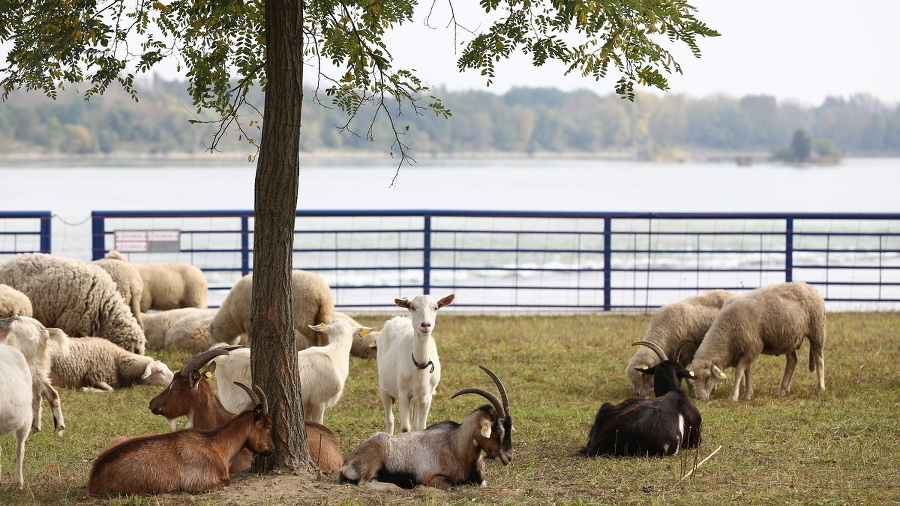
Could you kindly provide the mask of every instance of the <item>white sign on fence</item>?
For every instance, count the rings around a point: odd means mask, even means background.
[[[114,235],[115,239],[115,249],[121,252],[175,252],[180,251],[180,230],[117,230]]]

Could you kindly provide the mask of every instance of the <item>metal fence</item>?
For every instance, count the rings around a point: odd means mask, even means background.
[[[24,211],[22,212],[0,212],[0,257],[23,252],[32,252],[51,253],[51,225],[52,213],[48,211]]]
[[[457,293],[456,308],[477,311],[520,311],[557,312],[650,309],[713,288],[742,291],[777,282],[805,281],[819,288],[831,310],[895,310],[900,300],[900,214],[723,213],[623,213],[447,211],[393,211],[297,211],[295,227],[293,267],[319,273],[332,285],[339,308],[363,311],[391,308],[394,297],[422,293]],[[253,213],[249,211],[95,211],[92,215],[92,258],[98,258],[117,248],[135,262],[183,261],[202,268],[210,280],[213,306],[241,276],[252,272]]]

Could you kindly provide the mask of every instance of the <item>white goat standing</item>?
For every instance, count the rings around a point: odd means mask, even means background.
[[[24,488],[23,471],[23,464],[25,444],[31,430],[33,414],[32,409],[32,401],[34,394],[32,388],[32,380],[30,368],[23,354],[17,349],[5,344],[0,344],[0,390],[3,396],[0,402],[0,435],[14,433],[16,440],[16,482],[19,489]]]
[[[386,322],[378,338],[378,350],[377,357],[380,393],[385,413],[384,420],[385,430],[389,435],[394,433],[393,401],[398,402],[401,432],[425,429],[431,403],[441,376],[441,367],[433,334],[436,314],[439,309],[452,303],[456,295],[450,294],[438,300],[427,294],[411,298],[394,299],[396,304],[409,310],[410,316],[397,316]],[[409,413],[410,403],[413,407],[412,424]]]
[[[349,354],[355,336],[364,335],[374,329],[367,327],[355,327],[345,318],[337,318],[331,324],[310,326],[313,330],[327,334],[330,343],[325,346],[314,346],[298,352],[298,364],[305,421],[323,423],[324,411],[336,405],[341,396],[349,371]],[[234,382],[249,382],[251,376],[249,348],[241,348],[215,358],[218,394],[224,407],[233,413],[238,413],[247,408],[246,394],[242,398]]]

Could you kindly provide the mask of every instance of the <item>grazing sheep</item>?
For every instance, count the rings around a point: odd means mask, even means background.
[[[334,297],[328,284],[317,274],[300,270],[293,270],[291,280],[293,317],[298,350],[314,345],[326,345],[325,337],[310,329],[309,325],[334,321]],[[232,342],[242,334],[249,337],[250,330],[252,274],[243,277],[236,283],[224,300],[210,326],[210,335],[212,343],[225,342]],[[250,341],[245,337],[240,343],[247,346]]]
[[[30,299],[23,293],[5,284],[0,284],[0,318],[4,318],[16,316],[24,316],[33,317],[33,308]]]
[[[323,424],[324,411],[336,405],[342,394],[345,382],[349,374],[349,351],[355,335],[364,335],[371,329],[367,327],[353,327],[346,319],[337,319],[327,325],[322,324],[313,327],[315,331],[325,333],[332,342],[328,345],[311,347],[298,352],[298,366],[305,420]],[[215,358],[219,396],[225,408],[232,412],[238,412],[246,408],[246,400],[232,385],[236,382],[242,382],[250,379],[250,367],[251,355],[249,347],[233,350],[230,354]]]
[[[143,326],[141,318],[141,301],[144,288],[144,284],[140,274],[132,265],[125,261],[109,258],[98,259],[92,262],[99,266],[107,272],[116,284],[118,290],[131,310],[139,325]]]
[[[692,360],[694,351],[700,344],[723,304],[733,294],[724,290],[712,290],[659,308],[653,315],[643,341],[655,343],[667,354],[674,356],[675,347],[682,339],[689,339],[695,343],[693,347],[687,347],[679,358],[681,366],[686,366]],[[646,397],[653,388],[654,377],[640,372],[642,368],[650,367],[660,362],[657,354],[650,347],[639,347],[630,360],[625,370],[626,375],[632,383],[634,396]]]
[[[693,343],[689,338],[678,342],[671,361],[661,347],[652,342],[642,341],[633,344],[646,346],[656,353],[660,362],[653,366],[640,369],[640,373],[654,376],[655,399],[634,397],[617,404],[606,402],[599,409],[589,433],[588,444],[579,450],[582,455],[593,457],[600,455],[627,456],[661,456],[677,454],[679,450],[698,447],[701,441],[702,416],[680,387],[681,379],[693,379],[693,374],[681,366],[679,355],[684,346]]]
[[[745,382],[744,398],[751,399],[753,391],[750,379],[750,367],[760,354],[786,356],[786,364],[778,395],[789,394],[793,373],[797,363],[797,352],[806,338],[810,342],[809,371],[817,373],[819,390],[825,391],[824,348],[826,337],[825,301],[816,289],[804,282],[789,282],[762,287],[743,294],[735,295],[725,303],[696,352],[691,365],[696,376],[694,383],[695,395],[705,401],[719,382],[725,378],[724,369],[735,366],[734,384],[729,398],[734,401],[738,399],[741,382]]]
[[[95,388],[111,393],[114,389],[131,387],[136,384],[157,385],[168,385],[173,377],[173,373],[166,364],[151,357],[129,352],[104,339],[93,337],[69,338],[57,329],[50,329],[51,333],[56,332],[62,334],[61,338],[68,340],[67,346],[61,347],[54,343],[49,346],[51,359],[50,380],[57,387],[79,388],[84,389]]]
[[[256,453],[271,454],[274,448],[271,436],[272,420],[264,392],[256,385],[256,393],[243,386],[256,407],[239,414],[215,430],[184,429],[163,434],[135,437],[107,447],[94,461],[90,470],[87,490],[90,495],[117,493],[130,494],[152,494],[181,491],[190,492],[203,492],[228,486],[230,482],[229,465],[236,454],[247,448]]]
[[[143,264],[131,263],[141,276],[144,286],[141,298],[141,312],[146,312],[152,309],[159,310],[166,310],[189,307],[202,308],[207,308],[208,282],[202,270],[192,265],[178,262],[166,262],[164,263]],[[126,260],[120,252],[113,250],[106,255],[107,259]]]
[[[167,349],[178,349],[190,351],[195,353],[209,349],[212,344],[208,328],[216,313],[216,309],[200,309],[177,320],[166,333],[163,346]]]
[[[374,331],[362,336],[354,336],[353,344],[350,351],[350,355],[366,359],[370,358],[373,359],[377,358],[377,338],[381,331]],[[354,327],[361,327],[363,326],[346,314],[335,310],[334,315],[334,319],[343,318],[347,320]]]
[[[388,321],[383,327],[378,339],[378,357],[379,389],[384,410],[385,432],[393,434],[394,429],[393,402],[398,402],[401,432],[425,429],[431,402],[441,377],[441,367],[433,334],[437,310],[454,302],[455,294],[450,294],[437,301],[431,295],[419,295],[411,299],[394,299],[397,305],[409,310],[410,316],[397,316]],[[412,422],[410,424],[410,403],[413,407]]]
[[[159,394],[150,401],[149,408],[152,413],[166,417],[174,429],[176,418],[183,416],[188,418],[187,428],[191,427],[203,430],[209,430],[222,426],[235,415],[227,411],[210,386],[208,379],[215,371],[216,363],[211,363],[202,373],[200,369],[216,356],[228,354],[230,350],[223,348],[215,348],[196,355],[176,373],[171,383]],[[308,447],[311,461],[324,471],[337,471],[343,463],[343,459],[336,436],[330,429],[318,423],[307,421],[306,426]],[[245,448],[233,457],[229,465],[229,472],[233,474],[248,469],[252,463],[253,453]]]
[[[507,393],[502,383],[496,375],[484,366],[479,366],[492,378],[499,390],[503,403],[493,394],[484,390],[471,388],[458,391],[451,398],[470,393],[484,396],[492,404],[482,406],[469,414],[462,423],[447,421],[435,424],[422,431],[405,432],[394,435],[380,432],[367,439],[347,456],[345,465],[340,469],[340,481],[378,490],[393,491],[399,488],[413,488],[421,485],[446,490],[450,490],[462,485],[484,486],[484,457],[496,459],[505,466],[512,461],[512,449],[511,434],[513,429]]]
[[[97,265],[40,253],[28,253],[17,255],[0,263],[0,283],[4,283],[27,295],[33,304],[34,317],[46,326],[60,329],[70,336],[93,336],[105,338],[130,351],[143,354],[146,342],[143,330],[126,304],[109,274]]]
[[[207,309],[193,308],[182,308],[156,312],[148,312],[142,313],[142,318],[147,344],[147,348],[157,350],[165,349],[165,339],[166,335],[170,329],[176,322],[182,318],[190,315],[208,311]]]
[[[41,430],[42,398],[46,399],[51,407],[56,435],[61,435],[66,428],[61,406],[61,400],[59,394],[53,387],[50,380],[51,352],[49,348],[54,345],[64,349],[67,345],[67,341],[59,337],[58,329],[47,329],[40,322],[33,318],[22,316],[0,320],[0,343],[9,345],[20,351],[25,358],[30,370],[30,375],[32,382],[32,431],[37,432]]]
[[[17,349],[5,344],[0,344],[0,390],[3,394],[0,404],[0,435],[14,433],[16,441],[16,484],[19,489],[24,488],[23,469],[23,464],[25,449],[25,443],[31,431],[33,417],[32,404],[33,395],[31,370],[23,354]]]

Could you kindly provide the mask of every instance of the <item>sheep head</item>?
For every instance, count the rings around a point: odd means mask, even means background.
[[[726,376],[719,366],[707,359],[695,359],[691,365],[695,373],[694,386],[694,390],[696,398],[702,400],[708,400],[712,392],[718,384],[726,379]]]
[[[506,466],[512,461],[512,451],[511,433],[513,429],[512,424],[512,418],[509,412],[509,399],[505,387],[497,376],[489,369],[483,366],[478,366],[491,377],[499,391],[503,402],[493,394],[481,389],[464,389],[454,394],[451,398],[470,393],[482,396],[491,402],[492,406],[485,406],[472,413],[477,416],[477,423],[481,429],[475,436],[474,443],[484,451],[487,457],[499,460]]]

